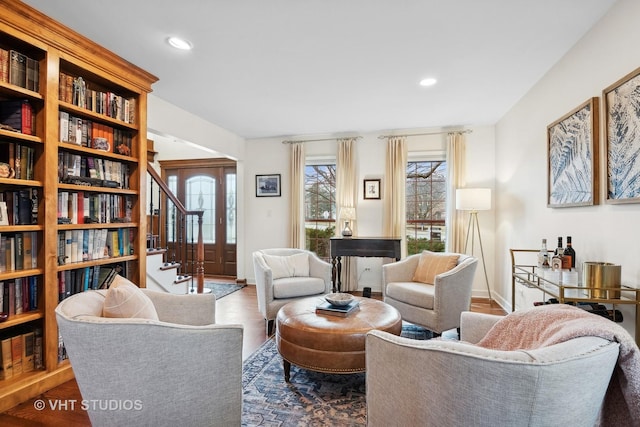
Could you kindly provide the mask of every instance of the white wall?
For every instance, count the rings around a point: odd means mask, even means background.
[[[177,107],[153,95],[148,96],[148,138],[154,140],[154,148],[158,153],[155,160],[154,168],[160,171],[158,160],[169,160],[221,157],[226,157],[236,160],[237,186],[238,195],[243,195],[252,188],[246,189],[244,168],[245,140],[231,132]],[[238,211],[237,216],[238,225],[237,232],[237,278],[241,280],[245,278],[244,252],[246,232],[243,226],[245,217],[244,199],[240,196],[237,202]]]
[[[289,246],[289,197],[290,175],[289,170],[290,146],[282,143],[282,138],[247,140],[245,178],[248,184],[244,193],[246,245],[244,264],[250,269],[252,252],[258,249]],[[385,142],[377,137],[386,132],[363,134],[357,142],[357,162],[359,189],[357,209],[357,236],[382,236],[382,200],[363,200],[363,179],[368,178],[384,178]],[[467,186],[494,187],[494,132],[492,126],[474,128],[472,133],[467,135]],[[479,213],[489,281],[493,283],[494,225],[494,210]],[[381,290],[381,259],[371,258],[360,258],[358,264],[359,289],[369,285],[375,291]],[[255,197],[255,174],[282,174],[282,197]],[[438,150],[445,152],[446,134],[407,138],[407,146],[410,153]],[[305,156],[310,157],[335,157],[337,152],[337,141],[305,142]],[[474,295],[486,296],[487,292],[483,274],[479,268],[474,287]],[[431,132],[435,130],[393,130],[394,134]],[[303,139],[314,139],[331,138],[331,135],[306,135]],[[254,274],[248,268],[245,272],[249,283],[254,283]],[[476,245],[476,256],[479,251]]]
[[[640,27],[636,24],[640,13],[640,1],[620,0],[610,11],[571,51],[548,72],[538,83],[496,126],[496,272],[496,292],[511,304],[511,286],[509,248],[539,248],[541,238],[546,238],[553,248],[558,236],[572,235],[578,265],[585,261],[604,261],[622,264],[622,283],[640,287],[640,255],[638,214],[640,210],[640,204],[614,205],[601,203],[596,206],[552,209],[546,207],[547,165],[546,127],[591,97],[602,95],[602,90],[640,66],[640,50],[633,47],[640,44]],[[604,141],[601,136],[600,197],[604,201],[605,183]],[[622,309],[626,319],[623,326],[633,332],[634,311],[630,305]]]

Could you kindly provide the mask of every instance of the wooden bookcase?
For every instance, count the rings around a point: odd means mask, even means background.
[[[28,165],[31,174],[0,178],[0,192],[12,208],[14,195],[28,207],[24,195],[31,193],[36,196],[31,203],[33,223],[0,225],[0,236],[22,242],[25,234],[38,243],[32,245],[31,263],[16,270],[7,265],[0,274],[0,281],[5,285],[23,281],[31,301],[26,300],[23,313],[10,315],[8,319],[0,324],[0,339],[40,329],[42,335],[42,367],[0,381],[0,412],[73,378],[73,373],[69,361],[59,359],[59,335],[54,311],[60,299],[59,276],[69,271],[84,272],[116,263],[126,266],[126,276],[144,288],[146,269],[146,217],[144,213],[147,155],[147,95],[157,78],[19,1],[0,0],[0,49],[19,52],[30,59],[23,85],[21,76],[15,80],[3,81],[0,63],[0,101],[27,101],[33,110],[31,135],[0,128],[0,162],[9,163],[8,147],[13,147],[11,159],[15,159],[16,147],[26,147],[27,162],[20,161],[20,166]],[[97,150],[91,140],[86,145],[61,141],[60,113],[66,113],[82,121],[99,124],[130,136],[126,144],[130,150],[114,151],[114,144]],[[60,263],[59,237],[75,232],[75,236],[96,235],[103,229],[111,230],[109,235],[130,236],[130,246],[123,253],[101,252],[102,257],[77,254],[81,258]],[[119,186],[124,175],[127,179],[126,188],[111,188],[112,183],[89,186],[80,181],[63,182],[58,160],[66,156],[86,165],[89,158],[111,166]],[[131,110],[128,116],[107,114],[77,105],[61,91],[68,80],[67,76],[83,78],[87,89],[116,95],[131,102],[125,103],[111,95],[105,95],[109,99],[117,99],[121,110],[127,105]],[[119,206],[126,200],[128,209],[111,209],[114,213],[95,218],[99,222],[83,221],[86,210],[80,211],[80,224],[67,223],[58,203],[63,194],[91,194],[97,200]],[[26,208],[21,210],[27,223]]]

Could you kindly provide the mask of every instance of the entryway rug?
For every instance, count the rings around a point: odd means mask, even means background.
[[[299,368],[292,364],[290,383],[285,383],[281,357],[278,354],[274,338],[268,340],[243,363],[243,406],[242,425],[247,427],[260,426],[272,427],[305,426],[357,426],[366,424],[365,373],[345,375],[319,373]],[[426,338],[427,334],[419,334],[418,326],[403,324],[403,336],[412,337],[419,336]]]
[[[216,297],[217,300],[241,289],[246,285],[241,285],[230,283],[219,283],[205,280],[204,286],[207,288],[212,289],[212,291]]]
[[[205,279],[204,287],[212,290],[217,300],[223,297],[239,290],[247,285],[241,285],[230,283],[220,283]],[[193,287],[196,286],[194,282]],[[188,288],[191,289],[191,286]]]

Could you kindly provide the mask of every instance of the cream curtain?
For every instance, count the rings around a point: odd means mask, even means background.
[[[385,237],[402,237],[401,245],[402,259],[407,255],[405,226],[406,218],[406,208],[405,193],[407,160],[406,137],[388,137],[386,154],[385,177],[383,188],[384,189],[383,196],[383,232]]]
[[[291,199],[290,206],[290,247],[294,248],[305,249],[305,237],[304,190],[305,164],[304,143],[292,143],[290,151],[290,177],[291,175],[290,188]]]
[[[336,193],[337,215],[336,231],[335,235],[339,237],[344,226],[344,219],[342,213],[343,208],[351,208],[356,209],[358,193],[357,181],[356,158],[356,138],[338,139],[338,154],[336,168]],[[357,259],[353,257],[349,257],[343,261],[343,278],[341,291],[354,291],[358,289],[357,276]],[[357,236],[357,219],[350,220],[350,225],[354,236]]]
[[[466,144],[466,136],[462,133],[457,132],[448,134],[447,143],[447,152],[446,156],[448,173],[447,182],[448,186],[447,193],[447,209],[446,228],[447,226],[446,250],[452,252],[463,253],[465,240],[464,231],[464,214],[456,209],[455,197],[456,189],[465,186],[465,174],[466,166],[465,162]]]

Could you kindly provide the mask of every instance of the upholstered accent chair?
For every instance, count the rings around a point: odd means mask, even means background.
[[[399,261],[383,265],[382,270],[382,291],[383,301],[398,309],[404,321],[422,326],[437,334],[459,327],[461,313],[470,309],[473,280],[478,262],[477,258],[462,254],[448,253],[425,252],[409,256]]]
[[[111,299],[110,289],[83,292],[67,298],[58,305],[55,311],[60,332],[84,402],[93,426],[176,425],[204,425],[219,426],[240,425],[242,409],[242,325],[215,324],[215,298],[214,294],[178,295],[139,289],[135,293],[123,288]]]
[[[424,341],[413,340],[378,331],[368,332],[366,345],[367,426],[463,426],[467,425],[492,427],[497,425],[534,427],[554,425],[561,426],[595,426],[619,353],[620,344],[599,337],[583,336],[553,345],[529,350],[508,351],[488,349],[476,345],[501,316],[464,312],[461,321],[461,341],[440,339]]]
[[[267,336],[273,334],[273,326],[278,310],[287,303],[298,299],[318,295],[323,295],[329,293],[331,289],[331,265],[327,262],[320,259],[315,253],[306,250],[290,248],[272,248],[257,251],[253,253],[253,261],[256,285],[258,307],[266,322]]]

